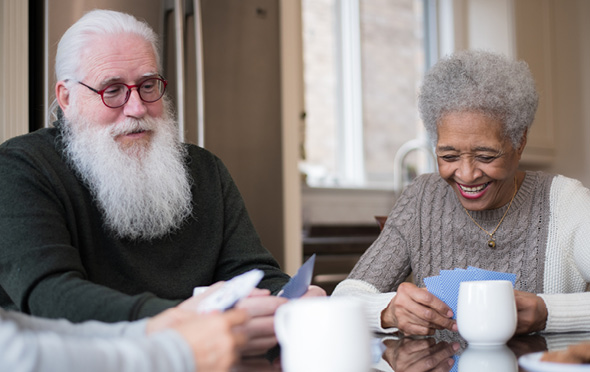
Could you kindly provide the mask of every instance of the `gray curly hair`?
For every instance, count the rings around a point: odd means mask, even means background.
[[[532,124],[538,104],[538,96],[533,78],[527,64],[523,61],[511,60],[502,55],[490,52],[469,50],[458,52],[437,62],[426,75],[418,99],[419,112],[430,139],[435,146],[438,139],[437,125],[444,115],[455,112],[479,112],[498,120],[504,125],[504,133],[510,140],[514,148],[518,148],[524,133]]]

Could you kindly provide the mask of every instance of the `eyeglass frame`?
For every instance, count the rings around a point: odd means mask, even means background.
[[[80,81],[76,81],[80,84],[86,87],[92,91],[100,95],[103,103],[106,107],[114,109],[119,108],[125,105],[128,101],[131,95],[131,88],[137,88],[138,94],[141,101],[147,103],[151,103],[155,102],[159,100],[163,97],[166,90],[167,85],[167,81],[160,75],[157,77],[150,77],[146,79],[140,83],[135,85],[128,85],[124,83],[118,83],[120,82],[110,84],[101,90],[97,90]],[[105,102],[104,97],[104,92],[110,87],[118,84],[124,85],[128,89],[126,95],[125,99],[121,105],[117,106],[110,106]],[[140,87],[146,82],[153,79],[158,80],[163,83],[162,95],[158,99],[150,101],[143,99],[143,98],[140,92]]]

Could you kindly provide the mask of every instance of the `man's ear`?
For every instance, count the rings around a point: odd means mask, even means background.
[[[63,112],[67,112],[66,111],[70,104],[70,94],[69,90],[66,85],[65,81],[60,81],[56,83],[55,90],[56,97],[57,101]]]

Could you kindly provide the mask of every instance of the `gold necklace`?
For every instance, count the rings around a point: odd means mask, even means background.
[[[489,235],[490,239],[488,242],[488,247],[492,248],[496,248],[496,243],[494,238],[493,237],[493,236],[498,229],[502,223],[508,212],[514,199],[517,192],[517,179],[515,175],[514,179],[515,185],[515,190],[507,209],[496,227],[491,233],[484,229],[481,225],[477,223],[469,213],[465,207],[464,209],[466,213],[473,222],[482,230],[487,234]]]

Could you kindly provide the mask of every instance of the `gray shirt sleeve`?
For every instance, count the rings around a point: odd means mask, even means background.
[[[71,371],[83,370],[87,372],[101,371],[118,371],[122,372],[139,371],[143,372],[158,371],[184,372],[196,370],[191,350],[178,333],[170,330],[145,337],[145,322],[132,323],[104,324],[97,322],[90,322],[79,324],[72,324],[66,321],[57,321],[34,318],[21,314],[0,311],[0,364],[3,370],[28,372]]]
[[[145,336],[145,330],[147,319],[131,322],[106,323],[98,321],[88,321],[74,324],[64,319],[49,319],[31,316],[23,313],[12,311],[4,311],[0,308],[0,319],[12,322],[21,330],[40,331],[47,331],[60,333],[62,335],[69,335],[83,337],[140,337]]]

